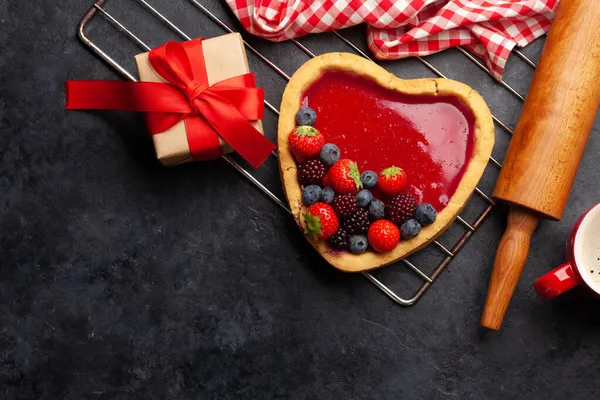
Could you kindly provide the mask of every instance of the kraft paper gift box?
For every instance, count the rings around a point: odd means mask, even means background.
[[[203,40],[202,45],[209,86],[223,80],[250,72],[242,39],[238,32],[217,37]],[[157,157],[163,165],[170,166],[193,161],[187,138],[185,124],[183,120],[168,129],[152,136]],[[149,61],[148,53],[143,53],[135,56],[140,80],[144,82],[158,82],[167,83],[152,67]],[[233,152],[232,148],[219,137],[221,148],[224,154]],[[264,134],[261,121],[252,121],[251,124],[259,131]],[[189,60],[194,63],[194,59]]]

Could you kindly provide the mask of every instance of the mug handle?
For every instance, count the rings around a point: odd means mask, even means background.
[[[574,270],[574,265],[573,261],[568,261],[539,278],[534,283],[535,288],[542,299],[546,300],[556,297],[581,284],[581,280]]]

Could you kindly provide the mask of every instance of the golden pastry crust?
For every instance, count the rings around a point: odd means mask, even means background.
[[[307,239],[326,261],[339,270],[350,272],[360,272],[383,267],[411,254],[427,245],[449,228],[469,199],[485,169],[494,144],[494,126],[491,114],[482,97],[474,90],[466,85],[456,81],[444,79],[401,80],[376,64],[361,57],[346,53],[328,53],[310,60],[297,70],[286,87],[281,104],[278,132],[279,166],[285,193],[297,224],[303,229],[301,191],[297,176],[297,165],[288,147],[288,136],[295,126],[295,114],[299,107],[302,95],[311,83],[318,79],[323,72],[330,70],[341,70],[367,77],[379,85],[407,95],[423,95],[430,96],[445,95],[456,96],[474,115],[474,153],[456,191],[445,208],[441,211],[433,224],[423,228],[418,236],[412,239],[400,242],[394,250],[384,253],[368,252],[358,255],[347,252],[332,252],[324,241]]]

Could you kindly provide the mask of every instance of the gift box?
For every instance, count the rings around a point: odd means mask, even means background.
[[[205,67],[209,85],[237,76],[249,73],[249,67],[242,39],[240,33],[233,33],[221,36],[203,40],[202,46]],[[170,166],[193,161],[187,138],[185,125],[184,121],[180,121],[163,132],[154,134],[152,136],[157,157],[163,165]],[[152,67],[149,61],[148,52],[135,56],[140,82],[159,82],[168,83]],[[230,153],[234,151],[223,139],[219,137],[219,143],[223,153]],[[262,124],[260,120],[250,122],[257,130],[264,134]],[[191,63],[197,61],[192,59]]]
[[[256,88],[255,75],[250,73],[241,36],[235,33],[209,39],[196,39],[181,43],[169,42],[146,53],[135,56],[140,82],[104,81],[68,81],[65,88],[67,109],[122,110],[144,112],[149,130],[152,135],[157,157],[166,167],[191,161],[210,160],[220,157],[224,153],[237,152],[254,167],[261,165],[275,147],[264,135],[261,121],[264,111],[264,89]]]

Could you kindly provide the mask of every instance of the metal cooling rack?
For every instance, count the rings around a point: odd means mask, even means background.
[[[453,246],[449,248],[437,240],[428,246],[436,249],[443,257],[434,269],[428,274],[407,259],[400,260],[408,269],[416,274],[420,281],[415,292],[410,297],[402,298],[370,272],[362,272],[363,276],[393,301],[402,306],[410,306],[416,303],[451,262],[492,211],[495,204],[493,200],[478,187],[474,191],[485,203],[484,209],[472,222],[468,222],[459,215],[456,221],[465,228],[465,232],[460,236]],[[86,29],[92,20],[97,18],[110,25],[144,51],[150,51],[151,47],[134,33],[136,25],[127,25],[106,9],[106,4],[110,0],[97,0],[84,16],[78,27],[78,37],[87,47],[126,79],[137,81],[134,75],[112,57],[106,47],[102,47],[86,35]],[[163,14],[166,10],[159,11],[159,8],[169,8],[164,3],[156,1],[160,5],[156,7],[145,0],[120,0],[138,4],[156,19],[156,23],[167,27],[176,36],[186,41],[192,38]],[[224,160],[264,194],[284,210],[291,214],[287,204],[272,192],[231,156],[223,155]],[[223,33],[235,31],[197,0],[178,0],[189,2],[197,12],[202,14],[223,29]],[[255,48],[244,41],[247,50],[259,58],[284,79],[288,81],[291,77]],[[372,59],[354,43],[339,32],[333,32],[337,38],[347,45],[348,49],[367,59]],[[424,57],[415,58],[440,78],[448,78]],[[459,46],[458,50],[467,58],[488,74],[489,70],[476,58]],[[498,83],[519,100],[524,101],[524,96],[507,83]],[[290,41],[310,57],[316,56],[311,50],[297,40]],[[512,51],[532,68],[536,68],[536,64],[517,49]],[[493,115],[494,122],[510,135],[514,132],[510,127]],[[265,106],[276,115],[280,115],[277,108],[265,100]],[[491,156],[488,163],[499,169],[503,165]],[[273,157],[277,158],[277,153],[273,152]]]

